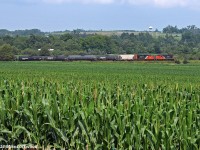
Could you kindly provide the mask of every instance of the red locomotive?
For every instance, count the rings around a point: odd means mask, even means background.
[[[145,61],[173,61],[174,60],[173,55],[167,55],[157,54],[153,55],[149,54],[135,54],[134,56],[134,60]]]

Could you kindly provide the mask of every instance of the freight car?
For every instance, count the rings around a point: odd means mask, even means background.
[[[62,56],[19,56],[18,60],[21,61],[67,61],[68,60],[66,56],[60,55]]]
[[[68,61],[68,60],[67,56],[61,55],[57,56],[54,56],[54,59],[52,60],[57,61]]]
[[[31,56],[19,56],[18,59],[20,61],[29,61],[29,57]]]
[[[44,56],[43,55],[42,60],[52,61],[56,58],[53,56]]]
[[[174,59],[173,55],[163,55],[165,58],[165,60],[172,61],[174,61]]]
[[[120,60],[120,56],[118,55],[106,55],[105,57],[106,59],[104,60],[109,61],[119,61]]]
[[[39,61],[44,60],[43,57],[44,56],[19,56],[18,60],[21,61]]]
[[[119,59],[123,61],[130,61],[134,60],[134,55],[130,54],[128,55],[119,55]]]
[[[69,55],[67,58],[68,61],[79,61],[83,60],[90,61],[96,61],[97,60],[97,56],[93,55]]]

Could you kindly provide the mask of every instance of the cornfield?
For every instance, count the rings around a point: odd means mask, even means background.
[[[153,149],[157,150],[166,149],[192,149],[196,150],[200,149],[200,80],[198,77],[200,73],[200,65],[186,65],[152,64],[116,63],[106,63],[74,62],[70,63],[54,62],[29,62],[25,63],[17,62],[0,62],[0,88],[0,145],[37,145],[37,147],[46,148],[81,149],[141,149]]]

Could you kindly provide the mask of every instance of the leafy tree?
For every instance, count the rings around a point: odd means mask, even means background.
[[[38,29],[31,29],[29,30],[16,30],[12,32],[10,32],[14,35],[21,35],[26,36],[31,35],[35,34],[33,35],[43,35],[45,34]]]
[[[11,32],[5,29],[0,29],[0,35],[3,36],[11,34],[9,33]]]
[[[52,53],[53,56],[63,55],[63,51],[59,50],[54,50]]]
[[[157,42],[154,46],[154,49],[155,53],[160,54],[161,52],[160,46]]]
[[[73,37],[71,34],[67,33],[67,34],[62,35],[61,34],[60,39],[66,42],[67,41],[70,39],[74,38]]]
[[[15,57],[13,51],[14,48],[10,45],[9,44],[5,44],[1,46],[0,49],[0,60],[3,61],[10,61],[15,59]]]
[[[122,33],[120,37],[123,39],[129,39],[130,37],[129,33]]]
[[[18,49],[23,50],[27,48],[26,42],[27,38],[28,37],[21,36],[17,36],[14,38],[13,45]]]
[[[169,34],[174,33],[180,33],[179,28],[178,30],[177,26],[174,27],[170,25],[166,26],[168,27],[163,28],[163,33],[171,33]]]
[[[10,36],[6,35],[7,36],[2,37],[3,41],[7,44],[8,44],[12,45],[14,40],[14,38]]]
[[[34,35],[31,35],[26,41],[26,43],[27,47],[31,48],[35,48],[37,46],[35,46],[37,42],[41,42],[41,40],[39,39],[40,38]]]
[[[43,46],[39,52],[39,55],[42,56],[50,56],[51,54],[49,50],[49,46],[48,45],[44,45],[46,46]]]
[[[23,56],[24,55],[32,56],[36,56],[40,54],[39,53],[37,50],[33,50],[33,49],[28,48],[22,51]]]
[[[81,47],[78,41],[73,39],[69,39],[65,44],[65,49],[68,51],[77,51],[81,50]]]

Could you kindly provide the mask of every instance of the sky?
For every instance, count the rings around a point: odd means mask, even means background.
[[[16,30],[33,29],[39,29],[46,32],[53,31],[61,31],[77,29],[92,30],[134,30],[141,31],[148,30],[149,26],[152,26],[154,30],[157,29],[161,31],[164,28],[169,25],[176,26],[179,28],[187,27],[189,25],[195,25],[200,28],[200,0],[0,0],[0,29],[7,29],[12,31]]]

